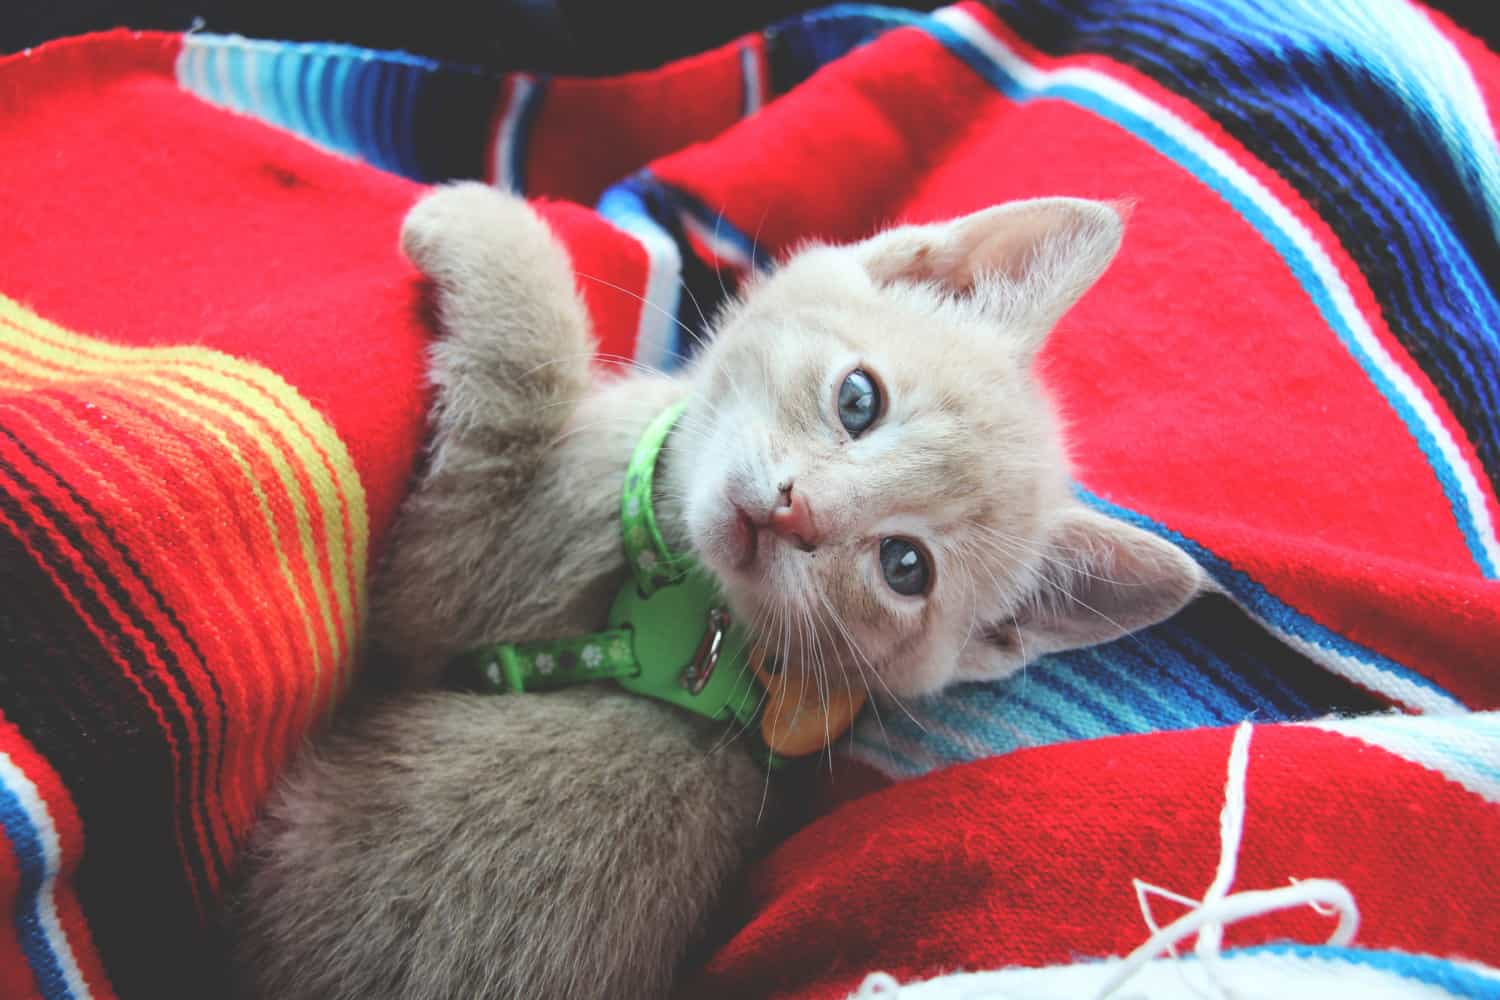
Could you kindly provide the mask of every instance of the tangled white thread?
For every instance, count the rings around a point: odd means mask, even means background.
[[[1097,994],[1098,1000],[1104,1000],[1131,979],[1147,964],[1165,952],[1176,958],[1176,945],[1196,932],[1195,952],[1222,997],[1230,994],[1214,979],[1226,924],[1247,918],[1305,905],[1321,913],[1338,915],[1338,922],[1327,943],[1343,947],[1352,942],[1359,923],[1358,907],[1351,893],[1341,883],[1328,879],[1292,879],[1290,885],[1268,890],[1229,892],[1235,875],[1245,815],[1248,750],[1253,726],[1249,722],[1240,724],[1232,741],[1223,808],[1220,815],[1221,855],[1215,877],[1200,902],[1135,878],[1133,883],[1144,920],[1153,933],[1122,962]],[[1192,910],[1164,927],[1158,927],[1151,913],[1149,899],[1152,894],[1190,906]]]
[[[1252,725],[1247,722],[1238,726],[1231,745],[1224,803],[1220,816],[1221,853],[1215,877],[1200,901],[1138,879],[1132,881],[1143,918],[1152,935],[1126,957],[1096,993],[1096,1000],[1108,998],[1138,974],[1149,963],[1164,953],[1177,958],[1176,945],[1196,933],[1194,950],[1210,980],[1222,999],[1232,996],[1217,978],[1224,926],[1246,918],[1306,905],[1323,915],[1339,917],[1327,944],[1343,947],[1351,943],[1358,928],[1359,914],[1355,899],[1345,886],[1333,879],[1289,879],[1291,884],[1273,889],[1230,892],[1236,871],[1246,809],[1246,781]],[[894,997],[900,992],[900,983],[882,971],[867,976],[856,996],[860,1000]],[[1164,927],[1158,926],[1149,906],[1152,895],[1191,907],[1190,911]]]
[[[898,996],[900,991],[900,985],[895,978],[884,972],[876,972],[868,975],[863,982],[856,996],[858,1000],[880,1000],[880,998],[890,998]]]

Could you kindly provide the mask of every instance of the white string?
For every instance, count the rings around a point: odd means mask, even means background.
[[[879,1000],[879,998],[894,998],[898,996],[900,991],[900,985],[895,978],[884,972],[876,972],[868,975],[864,980],[856,996],[857,1000]]]
[[[1359,925],[1359,911],[1354,897],[1344,885],[1330,878],[1290,879],[1290,884],[1272,889],[1229,892],[1235,877],[1246,811],[1246,786],[1252,725],[1246,721],[1236,728],[1230,751],[1224,802],[1220,815],[1220,858],[1213,880],[1200,901],[1138,879],[1132,880],[1141,914],[1152,934],[1117,966],[1096,995],[1096,1000],[1107,999],[1163,953],[1177,957],[1176,945],[1196,934],[1195,955],[1221,999],[1233,996],[1217,977],[1225,926],[1240,920],[1307,905],[1320,914],[1339,917],[1327,944],[1342,947],[1351,944]],[[882,971],[867,975],[856,997],[860,1000],[898,996],[900,983]],[[1150,898],[1155,896],[1191,907],[1191,911],[1161,928],[1151,912]]]
[[[1235,875],[1245,816],[1248,751],[1253,726],[1247,721],[1237,728],[1231,747],[1223,808],[1220,815],[1221,853],[1216,875],[1199,903],[1171,891],[1134,879],[1133,883],[1145,922],[1152,932],[1149,938],[1127,956],[1095,996],[1100,1000],[1110,996],[1163,952],[1176,956],[1175,945],[1196,933],[1195,951],[1222,997],[1230,995],[1214,977],[1222,946],[1224,926],[1239,920],[1301,906],[1310,906],[1321,913],[1338,913],[1339,920],[1327,943],[1343,947],[1352,942],[1359,923],[1358,907],[1351,893],[1341,883],[1328,879],[1293,880],[1290,885],[1268,890],[1229,892]],[[1195,907],[1192,911],[1160,929],[1150,912],[1149,895],[1156,895]]]

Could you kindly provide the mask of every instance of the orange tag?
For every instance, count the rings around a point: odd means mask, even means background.
[[[866,701],[867,690],[830,680],[826,705],[814,676],[798,667],[785,664],[780,672],[766,670],[766,655],[758,648],[751,658],[752,668],[766,691],[760,729],[763,740],[772,751],[783,757],[801,757],[820,751],[848,730]]]

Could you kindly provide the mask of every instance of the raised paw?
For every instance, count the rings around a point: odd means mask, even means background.
[[[522,261],[539,255],[566,261],[566,256],[549,229],[525,200],[478,182],[463,182],[434,188],[409,211],[402,225],[401,244],[404,254],[422,272],[439,283],[457,282],[506,261]]]

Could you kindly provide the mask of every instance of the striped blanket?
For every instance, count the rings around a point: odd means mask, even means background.
[[[446,65],[405,54],[217,36],[114,33],[60,41],[0,62],[0,884],[12,918],[0,928],[0,997],[214,996],[224,992],[217,913],[259,804],[284,761],[351,683],[368,579],[420,446],[426,398],[421,284],[395,248],[399,220],[426,182],[476,176],[526,192],[569,246],[605,352],[668,368],[683,363],[725,294],[804,238],[857,238],[888,222],[936,220],[1004,200],[1056,193],[1135,202],[1120,259],[1047,344],[1044,374],[1071,420],[1080,496],[1182,544],[1223,587],[1167,623],[1105,647],[1047,658],[1013,679],[869,713],[809,788],[822,814],[758,863],[739,901],[735,931],[709,950],[687,996],[1093,996],[1113,987],[1171,997],[1276,980],[1287,997],[1359,984],[1362,996],[1500,996],[1500,163],[1492,111],[1500,102],[1500,60],[1442,16],[1403,0],[992,0],[921,14],[866,5],[831,6],[651,72],[591,81]]]

